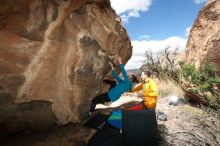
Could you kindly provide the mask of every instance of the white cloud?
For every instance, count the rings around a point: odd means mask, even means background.
[[[159,51],[163,50],[168,47],[169,47],[172,49],[179,48],[179,51],[184,51],[186,47],[186,44],[187,40],[188,39],[179,37],[173,36],[175,37],[171,37],[164,40],[135,40],[130,42],[132,42],[133,50],[132,56],[131,58],[126,65],[125,68],[128,69],[140,68],[143,64],[146,58],[145,57],[145,52],[150,49],[151,49],[152,52],[155,53]]]
[[[152,3],[153,0],[129,0],[129,3],[128,0],[111,0],[111,5],[115,10],[118,15],[120,15],[121,18],[123,22],[127,22],[130,17],[140,17],[140,16],[139,12],[142,11],[142,12],[147,11]]]
[[[188,37],[191,29],[191,27],[187,27],[185,30],[185,32],[186,30],[185,37]]]
[[[199,4],[209,1],[207,0],[194,0],[194,3]]]
[[[150,36],[148,35],[143,35],[138,38],[141,40],[145,40],[150,38]]]

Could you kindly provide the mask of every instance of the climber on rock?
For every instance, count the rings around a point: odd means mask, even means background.
[[[133,85],[132,81],[128,78],[131,77],[132,80],[133,76],[129,76],[127,74],[124,68],[124,66],[120,57],[118,57],[117,60],[118,60],[120,69],[124,78],[125,79],[120,78],[117,73],[112,62],[109,62],[110,65],[112,70],[112,75],[116,81],[104,80],[105,83],[110,84],[110,87],[108,91],[97,96],[92,99],[92,103],[90,109],[90,111],[86,114],[91,115],[92,111],[93,113],[97,104],[102,103],[102,104],[106,102],[115,101],[120,98],[121,95],[126,92],[132,89]]]

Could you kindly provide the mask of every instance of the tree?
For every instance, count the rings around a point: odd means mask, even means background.
[[[173,50],[169,47],[167,47],[167,48],[160,52],[153,54],[151,50],[149,48],[147,52],[146,50],[145,56],[146,58],[146,62],[144,65],[141,69],[144,70],[148,70],[152,71],[152,73],[156,75],[157,78],[164,79],[168,77],[176,80],[178,79],[178,75],[177,62],[176,57],[178,54],[178,48],[177,48]]]

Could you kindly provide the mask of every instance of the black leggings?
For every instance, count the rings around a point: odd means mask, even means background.
[[[94,110],[96,106],[98,103],[102,103],[102,104],[106,102],[110,102],[111,101],[108,95],[108,92],[106,92],[93,98],[92,103],[90,108],[90,112],[94,112]],[[104,80],[102,81],[108,84],[110,84],[110,86],[109,90],[114,87],[116,86],[116,82],[114,81],[108,80]]]

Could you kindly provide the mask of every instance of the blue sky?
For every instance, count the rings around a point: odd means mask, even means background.
[[[127,65],[125,67],[128,69],[135,68],[139,68],[143,64],[145,51],[149,48],[154,52],[162,50],[169,45],[172,48],[178,47],[181,51],[185,50],[185,46],[187,41],[189,31],[198,14],[199,10],[206,4],[207,0],[111,0],[112,6],[116,11],[121,18],[126,29],[131,39],[133,47],[133,54]]]
[[[171,36],[180,36],[184,37],[185,35],[185,29],[193,24],[194,21],[197,15],[199,10],[203,7],[204,3],[196,4],[191,0],[154,0],[149,8],[149,10],[145,12],[140,12],[140,17],[134,17],[129,19],[127,23],[124,25],[127,30],[132,40],[140,39],[138,38],[143,35],[148,35],[152,39],[165,39]]]

